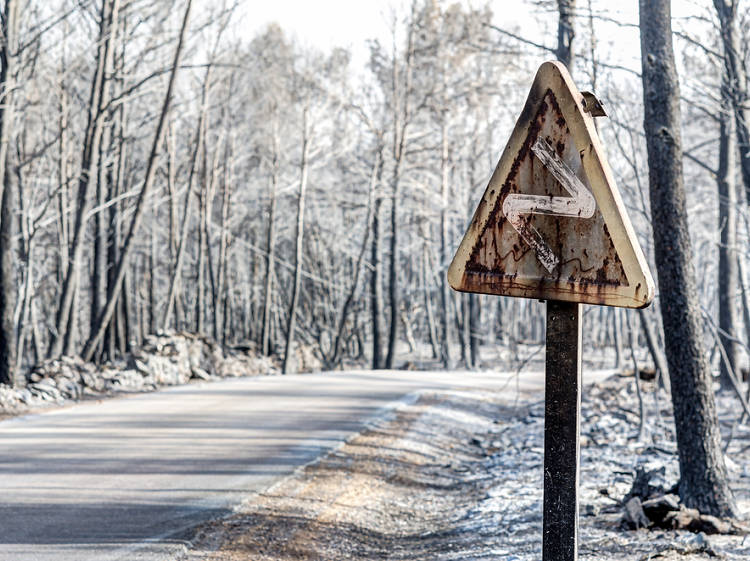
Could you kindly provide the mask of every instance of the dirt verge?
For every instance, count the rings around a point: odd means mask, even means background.
[[[401,406],[392,416],[356,436],[336,450],[265,491],[248,499],[231,517],[201,527],[187,561],[409,560],[500,559],[512,561],[539,559],[541,554],[543,435],[543,403],[526,403],[516,407],[491,392],[445,392],[424,394],[414,404]],[[636,466],[662,466],[665,486],[676,478],[676,456],[669,440],[671,423],[667,399],[654,400],[646,442],[638,440],[632,381],[616,379],[586,390],[582,436],[580,559],[585,560],[648,560],[747,559],[750,555],[750,539],[742,536],[709,536],[676,530],[630,531],[622,528],[623,500],[632,484]],[[732,481],[741,508],[746,514],[750,505],[747,429],[739,426],[729,451]],[[725,414],[732,400],[718,400]]]

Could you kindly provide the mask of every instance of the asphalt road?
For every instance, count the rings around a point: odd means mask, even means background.
[[[505,388],[512,396],[519,383],[522,390],[543,393],[542,374],[524,374],[512,381],[510,375],[445,372],[364,371],[332,374],[243,378],[168,389],[159,392],[88,403],[0,422],[0,561],[53,561],[171,560],[182,551],[191,529],[201,522],[230,512],[233,506],[361,430],[367,422],[416,390],[455,387]]]

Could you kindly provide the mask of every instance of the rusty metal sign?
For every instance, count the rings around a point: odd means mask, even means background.
[[[448,272],[449,285],[459,291],[636,308],[648,306],[654,295],[654,283],[619,194],[595,127],[593,117],[605,114],[593,95],[579,92],[564,65],[558,62],[545,62],[538,70],[526,103]]]

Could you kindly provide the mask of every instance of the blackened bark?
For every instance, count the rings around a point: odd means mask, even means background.
[[[225,343],[226,335],[227,298],[224,292],[227,285],[227,262],[228,240],[229,234],[227,229],[228,227],[230,196],[230,187],[228,183],[228,169],[230,157],[230,144],[228,141],[224,150],[223,172],[222,181],[222,189],[221,222],[219,244],[220,244],[217,276],[218,286],[216,293],[216,300],[219,302],[214,311],[214,339]]]
[[[342,349],[344,330],[350,311],[355,299],[367,251],[373,211],[373,199],[381,179],[383,166],[382,145],[377,152],[370,181],[368,197],[367,213],[365,221],[365,230],[354,270],[354,278],[346,299],[342,307],[334,344],[330,357],[327,361],[329,368],[338,365],[342,359]]]
[[[447,268],[451,258],[449,244],[450,231],[449,209],[452,205],[449,190],[450,186],[449,179],[450,168],[448,132],[447,127],[447,120],[444,116],[441,125],[441,191],[442,203],[440,219],[440,243],[441,289],[441,305],[442,311],[443,337],[441,349],[441,358],[444,368],[449,369],[453,367],[453,361],[450,348],[452,340],[450,305],[451,291],[447,276]],[[471,201],[467,207],[471,209]],[[443,101],[447,104],[447,100]]]
[[[574,27],[574,20],[575,0],[558,0],[558,10],[559,14],[558,27],[558,45],[556,50],[556,54],[559,60],[566,65],[572,75],[572,67],[574,59],[573,41],[575,36]]]
[[[14,385],[15,381],[14,377],[16,352],[14,313],[16,298],[16,288],[14,276],[14,254],[15,250],[14,233],[15,187],[10,179],[11,174],[6,171],[5,176],[5,183],[2,196],[2,208],[0,212],[0,371],[0,383]]]
[[[381,254],[381,242],[382,238],[381,227],[381,218],[382,198],[376,194],[374,203],[372,233],[371,254],[371,264],[372,270],[370,279],[371,289],[371,295],[372,339],[372,369],[379,369],[383,367],[383,307],[383,292],[381,278],[382,263]]]
[[[622,328],[621,315],[617,308],[612,308],[613,334],[615,350],[615,368],[619,370],[624,366],[624,356],[622,340]]]
[[[9,169],[9,147],[13,122],[13,99],[14,81],[19,3],[15,0],[6,0],[2,21],[2,45],[0,49],[0,90],[2,94],[0,106],[0,186],[2,190],[0,216],[0,383],[13,385],[15,365],[15,333],[14,314],[16,290],[13,267],[15,246],[13,233],[14,227],[15,194]]]
[[[724,58],[724,72],[736,128],[736,133],[740,154],[740,164],[746,199],[745,203],[750,205],[750,107],[748,107],[748,90],[746,74],[742,56],[743,52],[741,46],[737,15],[739,0],[714,0],[714,5],[719,18]]]
[[[157,154],[162,142],[162,136],[170,105],[176,75],[188,25],[189,17],[192,4],[192,0],[187,0],[178,39],[165,96],[147,163],[143,186],[137,198],[134,214],[127,233],[116,269],[114,284],[109,287],[107,306],[100,315],[96,323],[96,328],[90,335],[81,355],[84,360],[91,360],[94,351],[104,336],[104,332],[114,313],[122,288],[126,272],[129,257],[134,247],[133,240],[140,226],[145,207],[144,202],[148,196],[154,181]]]
[[[23,177],[19,166],[15,166],[15,177],[17,181],[18,202],[17,207],[17,222],[21,240],[19,256],[25,266],[25,273],[19,281],[20,286],[18,322],[17,329],[17,337],[15,343],[16,352],[14,365],[15,373],[19,372],[24,360],[26,339],[29,334],[29,320],[31,315],[30,311],[33,301],[35,250],[36,246],[34,238],[30,234],[31,225],[28,210],[24,205],[26,191],[23,184]]]
[[[195,305],[195,331],[202,335],[204,331],[203,317],[204,319],[205,275],[205,264],[207,249],[207,242],[205,238],[205,230],[204,226],[207,218],[206,213],[207,201],[208,195],[206,191],[206,152],[204,147],[202,177],[201,185],[198,190],[199,213],[198,228],[198,245],[197,274]]]
[[[58,179],[60,187],[58,198],[58,258],[56,274],[57,283],[61,285],[67,273],[69,244],[69,223],[67,211],[69,197],[68,156],[68,118],[67,97],[61,78],[59,85],[59,128],[60,132],[58,156],[59,160],[58,169]],[[61,66],[65,67],[65,60]]]
[[[123,202],[119,201],[109,208],[109,218],[107,270],[107,282],[109,287],[115,281],[114,270],[119,257],[119,250],[122,236],[121,219]],[[121,297],[115,320],[111,323],[108,329],[108,340],[106,346],[109,350],[110,355],[114,356],[117,352],[124,353],[127,347],[128,336],[125,331],[124,324],[125,307],[123,302],[124,296]],[[121,141],[119,146],[117,178],[114,187],[114,193],[117,197],[124,192],[126,148],[124,141],[124,131],[122,127],[124,119],[121,113],[119,132]]]
[[[112,55],[114,39],[112,24],[116,21],[119,8],[119,0],[102,0],[99,39],[100,43],[97,59],[97,66],[92,83],[88,111],[88,121],[81,159],[81,168],[78,184],[77,208],[72,243],[70,248],[68,272],[64,280],[56,320],[56,332],[50,350],[50,356],[56,357],[63,353],[71,355],[75,344],[76,316],[78,309],[76,302],[85,238],[85,232],[89,217],[91,182],[97,180],[97,168],[100,143],[104,125],[105,107],[108,102],[106,98],[108,76],[105,75]]]
[[[270,197],[268,215],[268,224],[266,244],[267,250],[266,266],[264,288],[264,302],[262,312],[262,326],[260,334],[261,352],[268,357],[273,349],[271,334],[271,316],[276,245],[275,240],[275,223],[276,205],[279,171],[279,163],[280,151],[279,144],[278,123],[274,121],[272,140],[273,150],[271,164]]]
[[[469,369],[473,368],[470,346],[470,317],[471,313],[470,306],[470,294],[457,294],[458,300],[457,321],[459,332],[459,339],[461,347],[461,362]]]
[[[393,184],[391,215],[391,231],[389,273],[390,321],[387,353],[384,366],[389,369],[394,368],[395,355],[397,351],[400,302],[399,277],[400,262],[399,257],[399,229],[400,183],[398,172],[399,166],[397,165],[393,174]]]
[[[293,357],[296,329],[296,318],[300,295],[304,236],[304,215],[309,169],[310,131],[307,107],[303,111],[303,132],[300,171],[300,187],[297,211],[297,228],[295,242],[295,267],[291,300],[288,317],[285,350],[282,368],[283,374],[289,374],[295,366],[296,362]]]
[[[205,140],[205,121],[207,117],[208,92],[210,83],[212,65],[208,64],[202,85],[201,100],[201,110],[192,145],[193,149],[188,176],[187,187],[185,195],[179,238],[177,242],[176,255],[172,263],[172,273],[169,291],[162,324],[162,330],[168,330],[171,319],[172,312],[175,312],[175,327],[178,331],[181,327],[180,323],[181,315],[178,311],[182,308],[180,287],[183,261],[186,250],[190,217],[192,213],[191,206],[194,182],[197,168],[203,153],[203,147]]]
[[[390,258],[389,269],[390,324],[385,367],[391,370],[394,366],[398,343],[398,331],[401,303],[400,299],[399,274],[401,267],[399,251],[400,241],[401,200],[402,184],[401,171],[404,161],[408,127],[412,116],[410,100],[414,57],[414,38],[416,31],[416,16],[417,2],[413,2],[411,20],[408,26],[407,43],[403,70],[399,68],[395,50],[392,65],[392,101],[394,105],[393,116],[393,167],[391,183],[392,189]],[[403,74],[403,84],[401,84],[401,74]]]
[[[111,170],[112,177],[109,177],[111,197],[116,198],[125,192],[127,149],[125,127],[127,120],[127,105],[123,102],[117,108],[114,114],[113,125],[115,144],[117,148],[117,163],[112,165]],[[116,264],[119,258],[119,249],[121,241],[121,221],[123,201],[119,201],[110,206],[108,213],[107,244],[107,275],[106,284],[107,288],[115,280],[114,275]],[[115,316],[108,326],[103,347],[109,358],[114,358],[119,350],[122,355],[126,350],[128,337],[121,326],[125,324],[123,317],[124,307],[120,301],[116,309]],[[118,58],[117,68],[119,72],[124,67],[124,48]],[[123,85],[122,80],[115,80],[118,89],[118,93],[122,91]]]
[[[640,309],[639,314],[641,327],[648,349],[656,368],[659,372],[663,386],[669,388],[669,372],[666,359],[659,344],[654,328],[649,321],[646,310]]]
[[[481,312],[481,303],[479,294],[469,294],[469,319],[468,317],[469,330],[470,361],[473,369],[481,366],[479,357],[481,340],[481,324],[480,320]]]
[[[730,88],[725,71],[725,78],[722,87],[722,109],[720,121],[719,166],[717,177],[717,183],[719,203],[719,226],[720,236],[718,278],[719,324],[719,340],[725,351],[726,360],[720,360],[721,384],[723,389],[731,389],[733,385],[730,377],[734,375],[738,361],[737,328],[737,318],[735,302],[738,280],[737,261],[734,255],[736,243],[736,158],[737,146],[735,132],[735,122],[733,116]]]
[[[703,512],[719,516],[731,516],[735,514],[734,500],[728,486],[711,381],[702,338],[701,321],[694,278],[683,180],[678,77],[676,72],[672,42],[670,1],[666,0],[640,0],[640,27],[644,100],[644,124],[648,153],[651,210],[666,353],[670,375],[680,467],[679,495],[684,503]]]
[[[108,260],[107,248],[108,226],[107,221],[108,213],[101,209],[95,217],[94,256],[93,261],[91,311],[90,318],[91,324],[90,328],[95,329],[95,319],[102,309],[106,301]],[[99,176],[96,186],[96,205],[101,208],[112,195],[111,183],[107,178],[112,176],[108,173],[108,153],[111,147],[111,127],[105,126],[103,132],[98,156],[99,160]]]
[[[150,241],[150,248],[148,258],[148,269],[147,273],[149,281],[149,291],[148,295],[149,301],[149,316],[148,333],[151,334],[157,333],[157,326],[156,313],[160,301],[157,287],[158,283],[157,276],[157,271],[159,262],[159,254],[157,241],[156,228],[151,228],[149,233]],[[152,219],[156,224],[159,218],[156,201],[152,200]],[[113,325],[110,319],[109,326]]]

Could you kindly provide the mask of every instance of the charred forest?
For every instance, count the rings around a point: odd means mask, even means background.
[[[471,8],[447,2],[417,0],[391,13],[389,38],[364,39],[365,60],[345,48],[319,49],[302,43],[277,23],[248,33],[238,31],[240,7],[232,2],[109,0],[68,1],[6,0],[2,4],[0,62],[0,383],[22,387],[35,366],[68,355],[99,363],[114,361],[156,333],[189,332],[275,359],[285,374],[298,371],[301,351],[314,356],[321,369],[425,367],[498,368],[496,348],[520,362],[544,342],[545,308],[537,301],[455,293],[446,282],[447,268],[520,111],[536,68],[546,59],[565,60],[580,89],[595,91],[610,116],[599,121],[599,133],[638,238],[659,283],[655,307],[639,311],[600,307],[585,308],[584,346],[599,365],[621,369],[651,367],[665,379],[687,369],[744,398],[750,329],[749,255],[750,149],[747,68],[750,12],[747,4],[719,0],[696,7],[693,16],[673,20],[671,30],[652,28],[654,17],[636,22],[612,15],[601,1],[524,2],[541,33],[530,36],[517,26],[501,24],[499,2]],[[679,241],[692,262],[673,268],[675,284],[664,285],[665,206],[677,198],[686,224]],[[663,134],[648,127],[655,122],[653,100],[662,96],[674,101],[669,126],[682,132],[669,164],[658,163],[646,142]],[[642,39],[644,69],[622,65],[612,30]],[[654,196],[670,178],[653,179],[656,165],[683,169],[682,196]],[[673,42],[676,63],[665,70],[647,49],[666,33]],[[687,324],[691,343],[682,363],[673,359],[681,346],[673,340]],[[690,312],[682,319],[664,316],[675,304]],[[658,81],[666,75],[681,85],[672,91]]]

